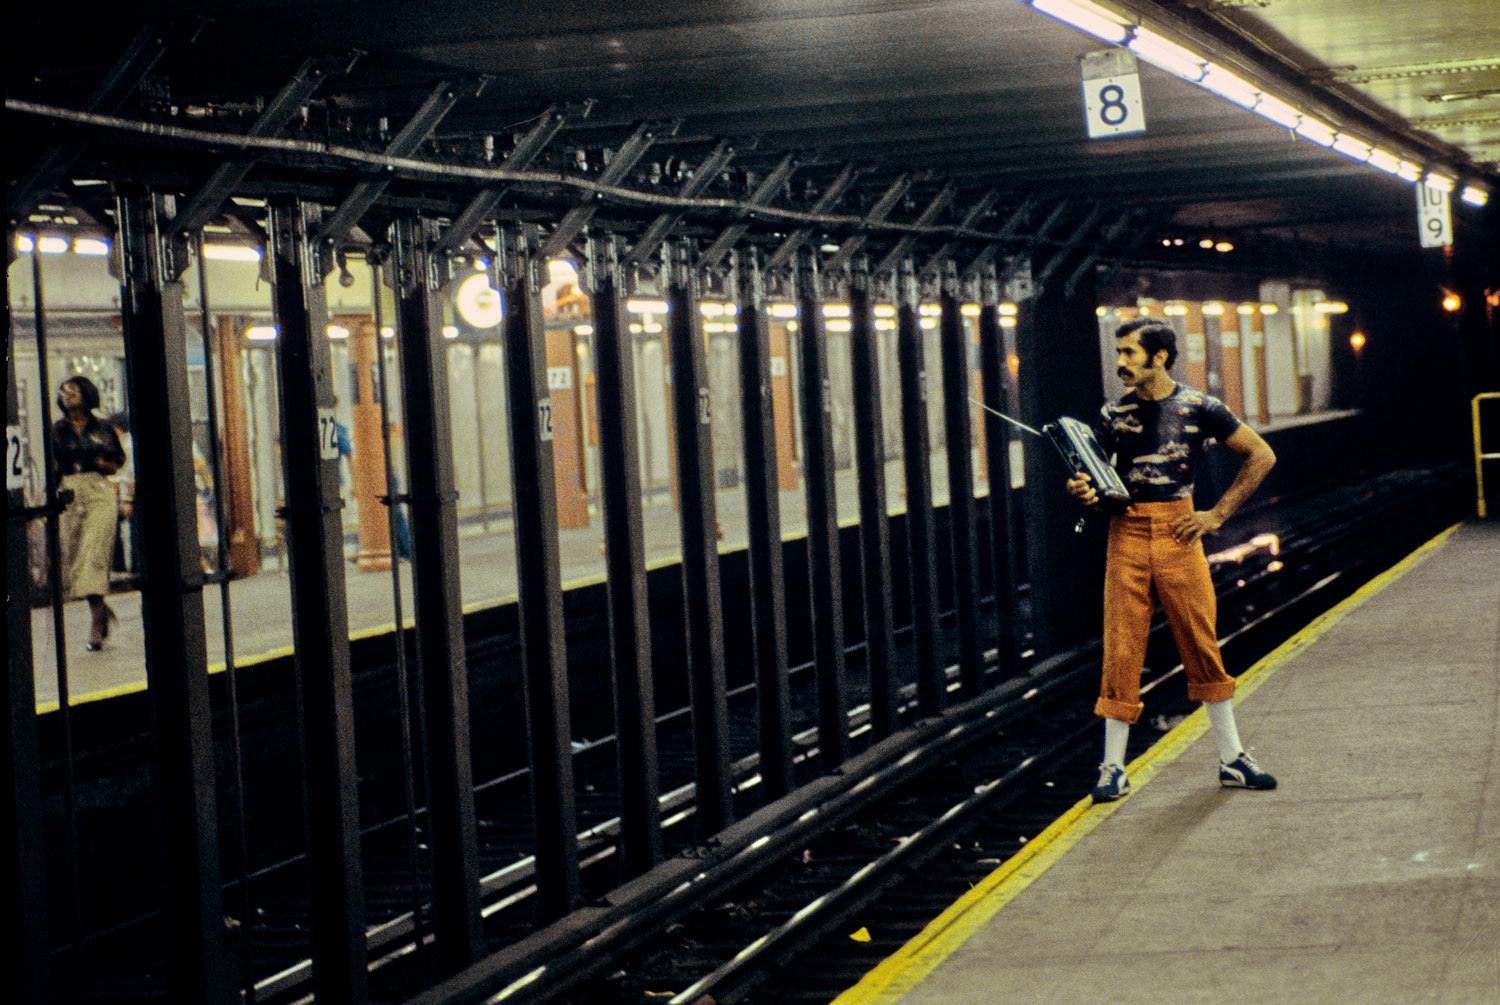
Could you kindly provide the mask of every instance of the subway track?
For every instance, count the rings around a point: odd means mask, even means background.
[[[917,768],[887,772],[860,794],[841,793],[814,824],[767,844],[775,848],[732,869],[633,931],[611,950],[571,967],[567,977],[512,999],[587,1002],[682,1000],[814,1001],[831,999],[1074,803],[1091,781],[1097,754],[1089,696],[1095,676],[1087,653],[1032,665],[1027,678],[1006,685],[989,675],[999,699],[956,738],[933,735]],[[1247,518],[1238,534],[1279,533],[1279,555],[1259,549],[1216,570],[1227,659],[1237,671],[1447,523],[1458,510],[1454,472],[1401,472],[1277,504]],[[413,892],[430,863],[421,813],[414,832],[403,815],[377,821],[363,832],[372,997],[399,1001],[433,981],[425,951],[414,948],[413,928],[425,930],[425,906]],[[253,876],[249,899],[232,882],[226,892],[229,932],[248,968],[239,981],[257,1001],[294,1001],[309,992],[310,904],[305,866],[294,856]],[[536,932],[528,774],[515,767],[479,783],[476,798],[487,941],[493,952]],[[613,742],[608,736],[574,746],[583,895],[591,903],[619,884]],[[713,858],[694,829],[691,734],[685,709],[658,716],[665,855]],[[148,914],[87,942],[81,951],[99,965],[81,997],[98,1001],[163,1000],[149,980],[110,982],[110,958],[140,974],[138,953],[152,954],[153,918]],[[820,776],[815,728],[816,698],[812,669],[804,665],[792,673],[799,784]],[[1188,710],[1175,672],[1159,670],[1144,720],[1165,729]],[[731,748],[738,753],[756,748],[754,692],[748,685],[730,693]],[[763,806],[754,754],[736,760],[736,814],[741,820]],[[916,729],[909,640],[897,636],[904,692],[901,728]],[[871,746],[867,709],[855,708],[849,719],[856,759]],[[1172,666],[1173,650],[1161,631],[1152,644],[1151,666]],[[860,645],[849,648],[851,689],[864,689]],[[1131,743],[1148,746],[1155,730],[1137,729]],[[868,944],[847,938],[860,927],[871,933]],[[796,965],[811,952],[816,966]]]
[[[555,1000],[576,1003],[826,1002],[832,1000],[1015,853],[1085,795],[1096,775],[1098,728],[1091,711],[1095,679],[1088,664],[1066,673],[1066,681],[1024,711],[998,710],[987,734],[853,815],[740,888],[675,922],[641,951]],[[1324,494],[1319,501],[1286,510],[1305,522],[1283,538],[1280,554],[1218,568],[1222,628],[1228,615],[1240,624],[1225,634],[1224,655],[1231,673],[1239,674],[1318,614],[1339,601],[1443,527],[1440,484],[1420,486],[1398,477]],[[1144,687],[1147,710],[1130,740],[1129,758],[1140,755],[1195,707],[1187,699],[1179,667],[1159,658]],[[1152,645],[1160,652],[1164,629],[1158,625]]]

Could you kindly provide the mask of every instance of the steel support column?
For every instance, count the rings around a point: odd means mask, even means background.
[[[301,710],[310,878],[312,884],[314,985],[318,999],[332,1002],[361,1001],[367,997],[364,907],[342,523],[330,350],[328,344],[326,295],[309,235],[311,211],[293,196],[271,198],[269,230],[275,316],[279,332],[277,360],[282,399],[281,445],[284,470],[286,527],[292,595],[295,665]]]
[[[832,397],[816,250],[799,256],[796,286],[799,306],[798,340],[807,522],[808,560],[819,712],[819,750],[822,770],[829,772],[840,766],[849,755],[848,716],[842,582],[832,435]]]
[[[894,616],[891,595],[891,564],[886,473],[886,454],[877,337],[874,325],[870,275],[867,260],[860,258],[854,267],[850,292],[850,351],[862,553],[867,668],[870,682],[871,719],[876,739],[884,738],[894,730],[896,718],[896,689],[890,666],[894,650]]]
[[[717,548],[718,530],[711,428],[711,402],[695,271],[691,263],[689,245],[683,241],[667,248],[667,276],[669,311],[669,349],[672,371],[671,406],[676,437],[676,458],[679,493],[687,659],[692,704],[699,832],[706,837],[728,826],[734,819],[728,726],[721,581]]]
[[[471,754],[469,691],[460,589],[457,507],[450,422],[447,343],[442,337],[446,258],[427,251],[436,233],[432,222],[405,216],[394,227],[397,333],[401,364],[402,413],[405,421],[415,624],[423,710],[433,873],[433,929],[437,970],[446,975],[477,960],[484,948],[479,899],[479,874]]]
[[[934,516],[932,502],[930,445],[928,428],[925,356],[919,320],[919,291],[911,260],[903,260],[896,281],[899,368],[901,373],[903,446],[906,493],[906,509],[916,670],[920,713],[926,716],[939,712],[945,703],[945,669],[939,649]]]
[[[978,623],[979,589],[976,548],[976,508],[974,494],[971,369],[970,365],[971,345],[962,322],[960,291],[955,264],[950,260],[943,265],[940,300],[940,316],[950,522],[954,568],[954,587],[958,634],[958,662],[965,699],[973,697],[981,688],[983,671]]]
[[[1009,392],[1012,381],[1006,358],[1000,312],[1000,290],[996,268],[991,265],[983,271],[980,287],[979,354],[987,451],[992,564],[997,622],[999,667],[1002,678],[1009,678],[1019,671],[1019,654],[1015,629],[1016,617],[1017,551],[1013,542],[1016,508],[1010,468],[1010,444],[1014,438],[1011,427],[994,412],[1011,413],[1013,396]]]
[[[172,932],[174,993],[186,1000],[218,1001],[230,988],[224,946],[215,763],[209,693],[201,560],[198,546],[183,287],[176,277],[161,240],[158,197],[134,191],[117,199],[116,212],[123,269],[122,308],[124,342],[133,377],[131,397],[139,528],[143,560],[141,599],[147,661],[148,694],[156,736],[158,782],[162,809],[165,902]]]
[[[652,656],[645,557],[634,345],[623,310],[624,293],[614,240],[592,248],[594,284],[592,299],[594,365],[596,377],[601,495],[604,524],[607,593],[621,808],[622,876],[633,879],[659,862],[662,852]]]
[[[544,260],[531,256],[537,244],[534,226],[501,233],[500,245],[507,255],[505,274],[505,353],[521,637],[534,810],[538,915],[543,920],[554,920],[575,907],[579,897],[579,873],[563,604],[561,583],[550,391],[547,382],[540,272],[545,269]]]
[[[750,248],[738,253],[738,334],[749,563],[760,736],[760,772],[770,800],[786,795],[793,787],[784,569],[773,407],[770,344],[758,252]]]
[[[28,527],[31,517],[24,496],[24,430],[20,423],[18,391],[14,359],[8,286],[5,301],[7,396],[6,612],[8,663],[4,699],[3,759],[6,790],[0,824],[4,853],[0,866],[5,875],[5,913],[12,936],[6,940],[4,961],[14,1000],[40,1002],[52,999],[48,905],[46,887],[45,809],[41,795],[31,620],[31,575],[29,567]]]

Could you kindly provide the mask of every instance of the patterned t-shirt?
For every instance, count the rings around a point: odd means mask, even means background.
[[[1117,402],[1103,405],[1096,428],[1105,455],[1114,454],[1114,463],[1134,501],[1151,502],[1191,497],[1193,483],[1208,440],[1224,441],[1238,429],[1240,422],[1220,400],[1179,383],[1171,394],[1162,400],[1141,400],[1132,389]]]

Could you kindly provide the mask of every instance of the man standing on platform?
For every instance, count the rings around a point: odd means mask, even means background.
[[[1168,373],[1176,355],[1176,332],[1158,320],[1143,317],[1124,323],[1117,332],[1117,372],[1129,391],[1117,402],[1103,405],[1096,430],[1105,454],[1111,456],[1131,495],[1130,507],[1110,520],[1104,591],[1103,674],[1095,714],[1105,719],[1105,755],[1092,796],[1096,803],[1118,799],[1131,791],[1124,764],[1129,729],[1143,710],[1139,692],[1154,599],[1159,599],[1184,662],[1190,699],[1204,703],[1219,747],[1221,785],[1254,789],[1274,789],[1277,781],[1243,751],[1231,706],[1236,683],[1224,670],[1216,636],[1216,597],[1200,538],[1214,531],[1251,496],[1275,463],[1275,454],[1260,435],[1238,420],[1219,399],[1176,383]],[[1198,466],[1209,440],[1216,440],[1244,458],[1234,481],[1210,510],[1194,511],[1191,491]],[[1067,484],[1069,492],[1089,506],[1099,501],[1087,475],[1079,471]]]

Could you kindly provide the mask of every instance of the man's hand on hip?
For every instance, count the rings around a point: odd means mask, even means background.
[[[1214,532],[1222,526],[1223,521],[1213,511],[1194,511],[1173,519],[1172,528],[1176,540],[1182,543],[1190,543],[1196,541],[1205,534]]]

